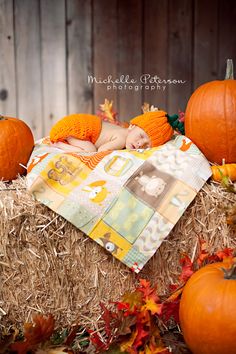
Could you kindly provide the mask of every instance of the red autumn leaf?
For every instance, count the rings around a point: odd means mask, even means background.
[[[194,272],[193,267],[193,263],[190,258],[186,255],[180,260],[180,262],[182,266],[182,271],[179,277],[179,279],[180,281],[185,283],[190,277],[193,273]]]
[[[107,338],[107,342],[110,342],[111,340],[112,335],[111,334],[111,323],[115,316],[114,315],[110,310],[108,310],[106,306],[101,302],[100,303],[100,308],[101,306],[103,313],[102,311],[102,316],[101,316],[104,322],[105,326],[105,331]]]
[[[170,319],[173,318],[177,324],[178,322],[179,324],[179,305],[180,301],[178,299],[177,301],[169,302],[165,302],[163,305],[162,313],[161,315],[164,321],[166,322]]]
[[[69,334],[64,342],[65,345],[67,346],[71,346],[73,342],[76,337],[78,331],[80,327],[79,325],[75,325],[72,330],[71,330]]]
[[[11,345],[11,350],[15,351],[19,354],[26,354],[27,352],[28,351],[36,348],[38,344],[42,343],[49,339],[53,333],[54,327],[55,322],[51,314],[47,317],[46,317],[42,315],[37,315],[33,316],[33,324],[31,323],[25,323],[24,326],[24,336],[25,340],[16,342]]]
[[[133,348],[137,350],[140,346],[143,346],[145,341],[143,340],[146,339],[148,337],[149,333],[149,331],[145,331],[142,325],[141,324],[137,324],[137,334],[134,341],[133,346]]]
[[[208,259],[209,253],[207,250],[207,242],[204,240],[200,239],[199,241],[200,245],[200,251],[198,256],[197,261],[198,266],[201,266],[205,259],[206,261],[207,257]]]
[[[179,297],[180,299],[180,295],[182,294],[184,286],[182,286],[176,289],[175,290],[165,301],[166,302],[171,302],[176,301]]]
[[[230,248],[226,248],[222,250],[215,253],[211,255],[207,258],[207,263],[211,263],[218,262],[224,260],[226,260],[228,258],[233,258],[234,254],[234,250]]]
[[[94,345],[96,349],[100,351],[101,350],[107,350],[109,347],[109,345],[103,341],[99,334],[95,332],[92,330],[88,329],[87,331],[90,335],[90,340]]]
[[[151,315],[150,311],[144,309],[141,311],[136,315],[137,323],[145,324],[145,325],[150,327],[151,325],[151,319],[152,315]]]
[[[130,311],[130,305],[127,303],[120,302],[116,302],[117,309],[120,311],[124,311],[124,316],[128,316],[134,312],[132,311]]]
[[[153,301],[158,302],[159,302],[159,298],[156,293],[156,287],[152,287],[150,286],[150,282],[144,279],[140,279],[139,284],[140,282],[140,285],[136,290],[142,293],[143,297],[143,299],[153,299]]]
[[[222,260],[229,257],[233,257],[234,250],[231,248],[224,248],[223,250],[216,253],[216,257],[217,256],[219,260]]]
[[[141,307],[142,303],[142,295],[141,293],[137,291],[133,291],[132,293],[125,293],[123,297],[121,302],[116,302],[117,308],[119,310],[124,311],[124,315],[127,316],[132,315],[137,313],[137,309]]]

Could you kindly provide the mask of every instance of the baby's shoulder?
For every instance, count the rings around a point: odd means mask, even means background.
[[[102,127],[102,133],[103,131],[106,135],[110,135],[119,137],[126,137],[127,133],[127,128],[122,127],[117,125],[106,122],[103,122]]]

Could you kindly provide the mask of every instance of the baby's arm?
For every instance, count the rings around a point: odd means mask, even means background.
[[[119,136],[120,137],[115,137],[110,141],[102,145],[98,148],[98,152],[110,150],[116,150],[123,149],[125,146],[125,142],[124,138]]]
[[[72,137],[68,137],[67,140],[68,144],[63,142],[58,141],[60,142],[53,143],[53,146],[65,150],[63,151],[74,152],[78,152],[82,151],[87,152],[96,152],[97,150],[94,144],[89,141],[85,141]]]
[[[70,135],[67,139],[68,143],[72,146],[78,147],[80,149],[87,152],[96,152],[97,150],[95,146],[92,142],[86,140],[82,140],[75,138],[71,136]]]

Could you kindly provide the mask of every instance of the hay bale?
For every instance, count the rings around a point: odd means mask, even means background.
[[[32,313],[52,313],[57,321],[57,325],[66,326],[79,321],[80,324],[92,326],[99,319],[100,313],[99,301],[107,303],[111,300],[119,300],[122,294],[135,288],[138,277],[150,279],[152,283],[158,284],[160,294],[165,294],[168,290],[169,284],[177,282],[180,271],[179,260],[183,253],[193,256],[196,251],[196,247],[199,237],[207,239],[211,251],[228,247],[236,247],[236,231],[230,227],[226,225],[224,208],[236,203],[236,195],[225,192],[218,184],[206,184],[175,227],[171,233],[141,272],[137,275],[133,273],[124,265],[109,254],[100,246],[90,239],[68,222],[43,205],[34,201],[31,195],[26,191],[24,178],[20,178],[8,186],[0,181],[0,267],[1,273],[0,306],[1,326],[8,326],[12,324],[19,325],[31,319]]]

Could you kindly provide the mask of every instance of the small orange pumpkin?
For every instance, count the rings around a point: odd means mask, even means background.
[[[16,178],[18,174],[23,174],[27,171],[19,164],[26,166],[34,146],[34,140],[33,135],[29,127],[22,120],[14,118],[2,116],[0,114],[0,179],[6,180],[10,181]]]
[[[186,343],[194,354],[235,354],[236,350],[235,346],[236,326],[236,265],[231,260],[207,265],[199,270],[191,276],[184,288],[180,302],[180,326]]]
[[[233,65],[232,60],[228,59],[227,62],[227,67],[225,80],[208,82],[202,85],[193,93],[188,102],[185,115],[185,133],[200,149],[209,161],[221,165],[223,158],[225,163],[236,163],[236,80],[233,79]]]
[[[214,181],[221,182],[224,176],[229,177],[232,182],[236,181],[236,163],[234,164],[225,164],[220,166],[216,165],[211,166],[212,174],[212,178]]]

